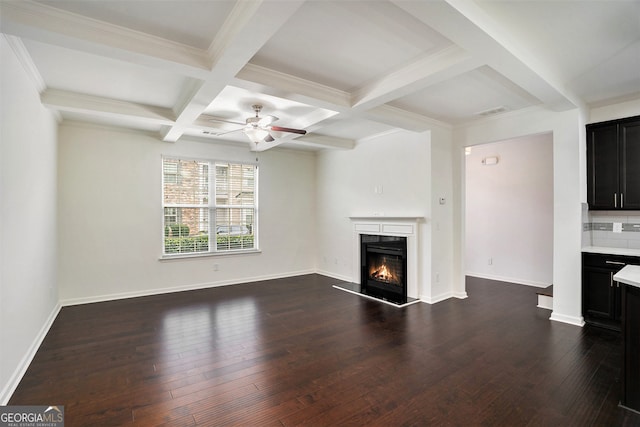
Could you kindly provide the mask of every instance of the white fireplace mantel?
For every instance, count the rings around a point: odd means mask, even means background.
[[[419,299],[418,266],[419,261],[418,252],[418,235],[419,224],[426,221],[426,217],[412,216],[354,216],[349,217],[353,224],[353,230],[354,234],[353,241],[354,270],[353,275],[355,283],[360,283],[361,279],[360,259],[361,255],[361,248],[360,235],[364,234],[390,236],[402,236],[407,238],[407,297]]]

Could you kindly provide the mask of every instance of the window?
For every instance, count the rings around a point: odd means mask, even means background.
[[[235,251],[256,250],[257,187],[257,165],[171,158],[163,158],[163,178],[164,240],[163,255],[206,253],[221,253]]]
[[[178,184],[178,170],[179,164],[175,162],[169,162],[163,164],[163,175],[165,183]]]

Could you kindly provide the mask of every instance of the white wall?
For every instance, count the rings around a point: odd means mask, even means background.
[[[0,94],[1,103],[0,112],[0,405],[6,404],[58,311],[58,293],[55,279],[56,273],[56,122],[51,113],[41,105],[38,92],[4,36],[0,36]]]
[[[466,274],[486,278],[543,287],[550,286],[553,280],[553,142],[551,134],[542,134],[522,138],[474,146],[466,157]],[[484,165],[483,160],[488,157],[498,157],[498,163],[494,165]]]
[[[397,132],[361,142],[351,151],[325,151],[318,154],[317,169],[318,206],[317,221],[318,248],[317,253],[319,273],[349,281],[354,280],[359,263],[353,259],[353,244],[354,234],[349,216],[370,216],[376,214],[388,216],[422,216],[428,219],[419,225],[419,258],[421,262],[418,274],[419,280],[419,292],[422,297],[430,295],[431,178],[430,133]],[[375,193],[375,186],[382,187],[382,193]]]
[[[451,130],[434,126],[431,132],[431,159],[429,172],[431,215],[430,222],[431,226],[428,230],[430,239],[429,258],[425,257],[424,262],[430,264],[430,288],[426,289],[425,301],[434,303],[453,296],[465,299],[467,295],[464,287],[456,287],[458,273],[455,268],[455,224],[454,219],[458,208],[454,191],[454,154]],[[444,205],[439,201],[444,198]]]
[[[74,123],[61,125],[59,133],[59,281],[61,301],[70,304],[265,279],[313,272],[315,265],[315,154],[274,149],[259,154],[259,236],[261,253],[159,261],[162,249],[161,156],[167,155],[254,162],[257,156],[245,144],[227,145],[182,140],[176,143],[163,143],[155,135]]]
[[[582,219],[581,204],[586,196],[585,149],[584,126],[587,120],[580,111],[553,112],[540,108],[534,108],[529,110],[477,122],[457,128],[453,134],[457,149],[461,152],[463,147],[504,140],[542,133],[553,133],[554,208],[553,271],[554,299],[551,319],[573,324],[580,325],[584,324],[581,313],[581,225]],[[458,261],[464,257],[464,231],[458,240],[455,255]],[[460,201],[464,206],[464,185],[454,184],[461,187]],[[455,180],[464,182],[464,169]],[[464,219],[456,225],[460,230],[464,230]],[[464,262],[457,261],[462,263],[461,271],[465,271]],[[462,154],[458,159],[464,162]]]

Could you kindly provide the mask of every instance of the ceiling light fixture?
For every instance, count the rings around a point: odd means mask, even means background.
[[[253,143],[257,144],[260,142],[264,141],[267,136],[269,136],[269,132],[264,129],[256,127],[248,127],[243,130],[245,134]]]

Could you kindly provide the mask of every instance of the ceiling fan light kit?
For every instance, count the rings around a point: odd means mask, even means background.
[[[245,124],[243,128],[233,130],[216,134],[216,136],[221,136],[229,133],[236,132],[241,130],[248,138],[252,143],[257,144],[261,142],[271,142],[276,140],[270,132],[270,131],[292,133],[300,135],[305,135],[307,130],[275,126],[271,124],[279,119],[273,115],[259,116],[263,106],[255,103],[252,107],[256,115],[245,119]],[[225,122],[235,123],[226,120]]]
[[[264,129],[256,127],[249,127],[244,129],[245,134],[252,142],[257,144],[263,141],[270,135],[268,131]]]

